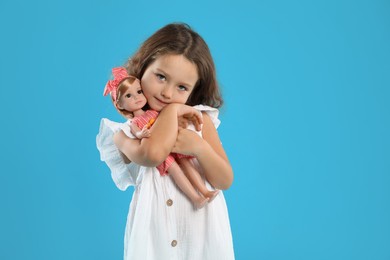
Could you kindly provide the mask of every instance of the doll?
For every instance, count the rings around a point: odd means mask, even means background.
[[[132,134],[138,139],[147,138],[151,136],[151,128],[159,112],[152,110],[143,110],[147,102],[146,98],[143,94],[140,83],[138,79],[128,74],[125,68],[122,67],[112,68],[114,79],[107,82],[104,92],[104,95],[110,94],[115,107],[119,112],[129,120],[130,129]],[[219,190],[210,191],[206,187],[202,178],[190,160],[191,156],[171,153],[162,164],[160,164],[157,168],[161,176],[170,175],[178,186],[194,204],[196,208],[202,208],[207,202],[211,202],[218,194]],[[191,175],[191,178],[186,176]],[[179,161],[180,165],[176,162]]]

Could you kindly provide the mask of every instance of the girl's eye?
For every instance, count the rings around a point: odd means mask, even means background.
[[[188,89],[188,88],[182,85],[178,86],[178,89],[181,91],[187,91]]]
[[[126,98],[130,98],[131,96],[131,94],[126,94],[125,96]]]
[[[138,90],[137,92],[138,94],[142,94],[144,92],[142,90]]]
[[[160,74],[156,74],[157,78],[162,81],[165,81],[166,79],[166,77],[164,75]]]

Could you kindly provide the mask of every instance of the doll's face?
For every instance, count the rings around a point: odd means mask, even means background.
[[[119,99],[117,104],[119,109],[123,109],[129,112],[131,112],[142,109],[145,105],[147,101],[142,91],[141,86],[139,80],[134,80],[134,82],[128,86],[124,93],[123,93]]]
[[[141,80],[143,91],[148,101],[150,108],[157,111],[161,111],[167,104],[174,103],[178,103],[185,104],[193,90],[199,78],[196,65],[182,55],[175,55],[167,54],[158,58],[146,68]]]

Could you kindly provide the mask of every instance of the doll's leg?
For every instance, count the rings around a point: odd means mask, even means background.
[[[207,188],[204,181],[197,170],[195,168],[193,164],[189,159],[185,158],[184,158],[177,159],[178,163],[179,163],[181,168],[187,176],[187,177],[195,188],[205,197],[209,198],[209,202],[210,202],[218,195],[219,191],[219,190],[210,191]]]
[[[182,170],[176,162],[173,162],[169,168],[168,171],[169,175],[171,175],[178,186],[191,200],[195,205],[198,208],[202,208],[209,200],[209,198],[202,197],[195,189]]]

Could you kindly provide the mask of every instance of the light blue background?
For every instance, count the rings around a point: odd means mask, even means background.
[[[222,123],[219,133],[234,168],[235,182],[225,194],[228,203],[237,259],[295,260],[330,259],[390,259],[390,44],[390,2],[385,0],[327,1],[100,1],[85,0],[51,1],[1,0],[0,5],[1,46],[0,51],[1,120],[0,259],[121,259],[123,251],[123,234],[132,189],[122,192],[113,185],[107,166],[101,162],[95,144],[100,117],[122,120],[102,93],[111,68],[122,64],[150,34],[167,23],[177,21],[187,22],[204,37],[210,47],[216,63],[225,101],[221,114]]]

